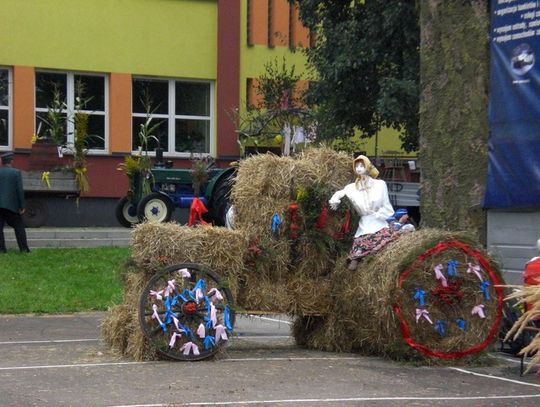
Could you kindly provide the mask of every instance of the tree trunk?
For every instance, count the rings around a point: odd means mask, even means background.
[[[422,171],[421,190],[421,211],[422,225],[452,230],[469,230],[481,241],[485,243],[486,216],[480,205],[484,194],[487,166],[487,141],[488,133],[487,100],[489,65],[488,31],[489,23],[488,0],[454,1],[427,0],[421,2],[421,30],[420,69],[421,92],[420,103],[420,146],[419,159]]]

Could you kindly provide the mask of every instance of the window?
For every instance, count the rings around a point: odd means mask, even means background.
[[[10,118],[10,108],[11,94],[10,90],[11,86],[10,74],[10,70],[6,68],[0,68],[0,150],[4,147],[8,148],[10,145],[10,133],[11,129]]]
[[[77,97],[87,101],[78,111],[89,114],[87,147],[92,150],[104,151],[106,146],[107,134],[107,79],[105,75],[94,75],[88,74],[51,72],[37,71],[36,76],[35,94],[36,108],[36,133],[43,134],[48,127],[47,118],[47,112],[49,107],[53,106],[55,94],[59,95],[62,105],[61,110],[66,118],[65,127],[66,141],[68,145],[73,144],[74,140],[74,131],[73,114],[77,109]]]
[[[156,147],[160,147],[170,154],[193,153],[210,153],[212,118],[212,87],[210,82],[184,81],[172,79],[142,78],[134,78],[132,85],[132,146],[134,151],[146,142],[148,151],[153,151]],[[152,135],[156,137],[158,141],[151,139],[143,140],[141,136],[141,126],[146,123],[150,119],[149,127],[154,129]]]

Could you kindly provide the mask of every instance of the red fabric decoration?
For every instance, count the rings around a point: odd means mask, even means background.
[[[497,334],[502,316],[503,300],[503,290],[500,286],[502,282],[496,272],[482,254],[468,245],[456,240],[439,243],[435,246],[417,257],[400,275],[397,288],[401,288],[403,283],[414,268],[421,262],[427,258],[448,248],[457,248],[477,260],[480,265],[488,274],[493,284],[496,293],[497,307],[495,319],[485,340],[480,343],[461,351],[445,352],[430,349],[424,345],[417,343],[411,338],[410,329],[401,312],[398,299],[393,306],[394,311],[399,320],[402,335],[406,343],[415,349],[430,357],[445,359],[457,359],[480,351],[486,348],[492,341]]]
[[[291,239],[295,239],[298,238],[298,232],[300,228],[299,224],[301,220],[301,218],[299,214],[299,209],[298,204],[294,203],[293,203],[288,206],[288,211],[290,224],[289,228],[290,230],[289,234]]]
[[[340,229],[340,230],[335,232],[333,238],[334,236],[334,240],[338,240],[342,239],[345,234],[349,233],[350,229],[350,212],[348,209],[345,214],[345,217]]]
[[[435,289],[431,290],[431,294],[437,299],[433,302],[437,305],[443,303],[450,306],[454,306],[462,300],[464,293],[460,290],[461,286],[461,282],[458,281],[454,282],[449,282],[445,288],[440,282]]]
[[[195,197],[192,202],[190,209],[189,217],[188,222],[188,226],[194,226],[197,221],[203,224],[208,224],[208,222],[204,221],[202,217],[208,211],[203,202],[199,198]]]
[[[328,215],[328,205],[325,204],[322,209],[317,222],[315,226],[316,229],[320,230],[326,227]]]

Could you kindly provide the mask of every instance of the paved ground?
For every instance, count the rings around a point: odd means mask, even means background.
[[[297,348],[289,335],[289,323],[280,317],[252,318],[243,317],[238,320],[237,337],[233,338],[225,355],[217,360],[187,363],[165,361],[140,363],[114,356],[99,339],[99,325],[104,313],[86,313],[64,316],[0,316],[0,406],[132,406],[202,405],[359,406],[540,406],[540,378],[530,374],[521,379],[517,359],[493,352],[494,366],[470,368],[415,367],[373,357],[308,351]]]

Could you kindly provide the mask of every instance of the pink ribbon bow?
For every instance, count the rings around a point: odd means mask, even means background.
[[[157,309],[158,311],[158,306],[155,304],[152,305],[153,310],[152,319],[156,319],[159,324],[162,325],[163,325],[163,323],[160,318]]]
[[[439,279],[443,287],[447,287],[448,285],[446,277],[442,274],[443,265],[442,264],[438,264],[438,265],[434,267],[435,277],[438,281]]]
[[[192,276],[187,268],[183,268],[178,270],[177,273],[179,273],[182,278],[189,278]]]
[[[228,339],[228,337],[224,326],[220,324],[215,327],[215,343],[218,344],[220,340],[227,341]]]
[[[163,299],[162,295],[164,290],[157,291],[151,290],[150,291],[149,295],[152,297],[156,298],[157,300],[161,300]]]
[[[181,332],[174,332],[171,337],[169,344],[169,347],[172,348],[173,348],[176,342],[176,338],[179,337],[181,337],[183,331]]]
[[[425,318],[430,324],[434,324],[433,323],[429,316],[429,312],[428,311],[424,309],[416,308],[416,323],[418,323],[421,317]]]
[[[196,332],[197,334],[200,338],[204,338],[206,335],[205,327],[203,323],[201,323],[198,328]]]
[[[175,280],[173,279],[174,280],[169,280],[167,286],[163,291],[164,291],[163,295],[167,298],[170,294],[174,293],[175,287]]]
[[[481,269],[479,265],[474,265],[474,266],[470,263],[468,263],[469,269],[468,267],[467,273],[475,273],[479,280],[482,281],[483,281],[482,275],[480,273]]]
[[[215,301],[223,300],[223,297],[219,290],[216,288],[212,288],[208,293],[208,297],[211,297],[212,301],[217,300]]]
[[[482,319],[486,317],[484,311],[484,307],[486,307],[482,304],[479,304],[472,308],[471,314],[473,315],[477,315]]]
[[[194,355],[198,355],[200,354],[199,349],[197,345],[190,341],[190,342],[185,343],[180,349],[180,351],[182,351],[184,355],[189,355],[192,351]]]

